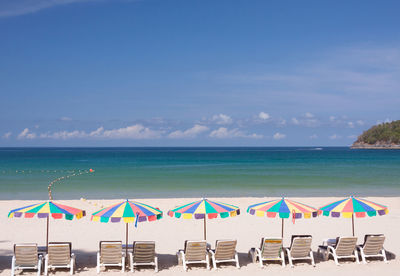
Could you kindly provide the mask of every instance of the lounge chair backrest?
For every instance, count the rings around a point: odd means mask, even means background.
[[[185,244],[185,257],[186,261],[197,261],[206,260],[207,249],[207,245],[206,241],[202,240],[204,241],[186,241]]]
[[[365,237],[365,241],[363,246],[364,254],[369,255],[375,255],[379,254],[382,249],[383,249],[383,245],[385,240],[385,236],[383,235],[366,235]]]
[[[293,259],[294,258],[299,258],[308,257],[310,254],[312,240],[312,236],[303,236],[299,237],[293,237],[292,242],[290,249],[290,253]]]
[[[137,241],[133,243],[133,258],[135,263],[149,263],[154,262],[155,254],[155,242],[153,241]]]
[[[51,242],[49,243],[48,252],[48,263],[51,265],[65,265],[70,263],[71,259],[71,243],[65,242],[66,243],[56,242]]]
[[[357,241],[357,237],[340,237],[335,247],[337,257],[338,256],[348,256],[353,255],[353,253],[356,247]]]
[[[272,258],[276,258],[281,256],[282,244],[282,238],[262,238],[262,242],[261,247],[262,258],[267,259]]]
[[[100,258],[102,263],[109,264],[116,264],[121,263],[122,257],[122,242],[120,241],[101,241],[100,244]]]
[[[218,240],[216,241],[215,252],[215,258],[218,260],[230,260],[235,258],[237,240]]]
[[[15,244],[14,246],[15,264],[21,266],[33,266],[37,265],[38,261],[38,251],[37,244],[29,243],[31,244],[28,243],[24,244]]]

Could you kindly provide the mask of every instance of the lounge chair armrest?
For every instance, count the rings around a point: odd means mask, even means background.
[[[255,251],[259,254],[261,254],[261,250],[259,248],[255,248]]]

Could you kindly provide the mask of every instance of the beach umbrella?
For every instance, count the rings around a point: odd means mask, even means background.
[[[63,218],[67,220],[71,220],[75,217],[79,219],[86,215],[85,211],[80,209],[75,208],[50,201],[45,201],[47,202],[38,203],[12,210],[9,212],[8,217],[11,218],[15,217],[17,218],[21,217],[28,218],[32,218],[36,215],[39,218],[46,218],[47,222],[46,241],[46,251],[48,246],[49,228],[49,219],[50,215],[53,219],[59,219]]]
[[[297,219],[304,217],[305,218],[317,217],[318,213],[318,210],[310,206],[291,200],[284,198],[280,198],[282,199],[278,199],[264,202],[255,204],[248,207],[247,212],[251,214],[259,217],[263,217],[274,218],[278,215],[282,220],[282,226],[281,235],[283,239],[284,225],[284,219],[292,217],[293,223]]]
[[[204,240],[206,240],[206,219],[213,219],[218,217],[218,214],[222,218],[232,217],[240,214],[240,209],[236,206],[224,203],[213,201],[207,199],[204,199],[181,206],[177,207],[169,211],[168,210],[168,215],[172,217],[187,219],[204,219]]]
[[[135,226],[138,222],[151,221],[155,221],[162,218],[163,212],[156,208],[139,202],[131,201],[127,200],[110,206],[102,209],[92,214],[91,219],[93,221],[99,221],[104,223],[111,222],[116,223],[121,221],[126,224],[126,256],[128,249],[128,223],[135,223]]]
[[[379,204],[363,199],[351,196],[347,198],[331,203],[319,208],[318,211],[319,215],[330,216],[336,218],[341,216],[345,218],[352,218],[352,232],[354,237],[354,216],[358,218],[362,218],[367,216],[372,217],[378,215],[384,215],[388,213],[388,207],[380,204]]]

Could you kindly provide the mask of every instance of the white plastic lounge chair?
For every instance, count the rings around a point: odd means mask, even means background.
[[[339,265],[339,259],[347,259],[351,258],[356,260],[357,264],[359,264],[359,260],[358,255],[356,251],[357,237],[338,237],[336,240],[336,244],[332,245],[325,245],[319,246],[318,252],[320,253],[322,251],[326,251],[326,257],[325,259],[329,258],[330,254],[334,259],[336,265]]]
[[[288,248],[286,248],[286,252],[288,257],[289,263],[292,268],[294,267],[293,262],[295,260],[310,260],[312,265],[315,267],[315,264],[312,249],[311,251],[312,236],[310,235],[293,235],[292,237],[291,246]]]
[[[251,256],[252,261],[255,262],[258,260],[260,264],[260,267],[263,267],[263,262],[266,261],[279,261],[281,262],[283,267],[285,267],[285,263],[284,252],[282,246],[282,238],[267,238],[267,237],[261,239],[261,243],[260,248],[251,248],[249,252],[249,256]]]
[[[125,254],[122,250],[122,242],[120,241],[101,241],[100,244],[100,249],[98,253],[97,254],[97,273],[100,273],[100,270],[103,265],[105,267],[110,266],[120,266],[123,273],[125,270]]]
[[[216,240],[215,250],[208,250],[211,255],[212,260],[214,269],[217,269],[217,263],[224,263],[228,262],[232,263],[233,262],[235,263],[237,268],[240,268],[239,262],[238,255],[236,251],[237,240]]]
[[[366,264],[366,258],[373,257],[379,257],[383,258],[384,262],[388,263],[386,255],[386,252],[383,246],[385,240],[385,236],[381,234],[377,235],[365,235],[364,241],[364,245],[358,245],[357,248],[360,251],[362,260],[363,263]]]
[[[155,242],[153,241],[137,241],[133,243],[133,252],[129,252],[130,262],[130,271],[134,273],[134,267],[137,266],[143,265],[144,266],[154,266],[155,268],[155,272],[158,272],[158,259],[156,255],[155,248]]]
[[[50,242],[48,246],[48,252],[45,257],[45,267],[44,271],[45,275],[48,275],[48,270],[52,268],[69,268],[71,276],[74,272],[75,259],[75,255],[71,251],[72,246],[70,242]]]
[[[187,265],[190,264],[206,264],[208,270],[209,268],[210,270],[209,257],[207,250],[207,244],[205,240],[200,240],[202,241],[185,241],[185,245],[184,250],[180,250],[177,252],[178,262],[182,261],[183,268],[186,272],[187,270]]]
[[[37,244],[31,243],[25,243],[21,244],[14,244],[14,254],[12,258],[11,276],[14,276],[15,270],[20,269],[22,270],[27,269],[32,269],[37,270],[37,275],[39,276],[41,272],[42,259],[42,255],[38,255],[38,249]]]

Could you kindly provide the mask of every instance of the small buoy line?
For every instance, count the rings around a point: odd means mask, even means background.
[[[85,174],[92,173],[95,171],[92,169],[88,169],[90,170],[79,170],[77,171],[79,172],[68,175],[60,177],[57,178],[50,182],[48,186],[48,190],[49,200],[51,200],[53,199],[52,194],[52,190],[51,190],[54,184],[62,180],[71,178],[72,177],[79,176]]]

